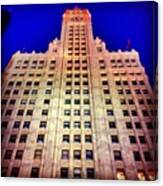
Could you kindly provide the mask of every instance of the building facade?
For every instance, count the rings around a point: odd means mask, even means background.
[[[16,52],[12,57],[3,74],[2,85],[2,176],[29,177],[62,178],[80,178],[146,180],[155,180],[157,169],[155,116],[156,109],[154,93],[149,83],[145,70],[140,61],[138,52],[134,50],[130,51],[124,51],[110,52],[105,47],[105,43],[99,38],[94,39],[92,29],[91,16],[88,10],[76,8],[72,10],[66,10],[63,17],[61,36],[60,40],[56,39],[50,43],[47,52],[43,53],[26,53]]]

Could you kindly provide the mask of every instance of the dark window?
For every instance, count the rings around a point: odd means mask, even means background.
[[[129,140],[131,144],[136,144],[136,137],[134,136],[129,136]]]
[[[74,150],[74,159],[76,160],[80,160],[81,158],[81,151],[79,150]]]
[[[85,109],[84,111],[84,115],[90,115],[91,114],[90,111],[91,110]]]
[[[126,100],[124,99],[120,99],[120,101],[121,105],[122,105],[126,104]]]
[[[35,167],[33,167],[31,171],[31,177],[35,178],[39,177],[39,168]]]
[[[152,158],[150,152],[146,151],[144,151],[144,155],[145,161],[152,161]]]
[[[49,99],[45,99],[44,102],[44,104],[50,104],[50,100]]]
[[[33,110],[27,110],[26,115],[31,116],[33,115]]]
[[[128,110],[123,110],[123,115],[125,116],[129,116],[129,114]]]
[[[2,129],[6,129],[8,125],[8,121],[2,121],[1,125],[2,127]]]
[[[19,143],[26,143],[27,139],[27,135],[25,134],[24,134],[20,136]]]
[[[133,123],[135,124],[136,129],[141,129],[142,127],[141,128],[141,124],[142,123],[138,122]]]
[[[114,121],[110,121],[109,124],[109,128],[116,128],[116,123]]]
[[[143,117],[144,116],[148,116],[149,115],[147,110],[142,110]]]
[[[74,104],[80,104],[80,99],[75,99],[74,102]]]
[[[46,115],[47,117],[48,114],[48,110],[42,110],[42,115]]]
[[[105,89],[103,90],[104,94],[109,94],[111,92],[107,89]]]
[[[14,150],[6,150],[4,157],[4,159],[11,159],[13,151]]]
[[[134,104],[134,101],[131,99],[129,99],[128,102],[130,104]]]
[[[16,102],[16,100],[12,99],[11,99],[9,103],[9,104],[14,105]]]
[[[61,168],[61,178],[68,178],[68,168]]]
[[[25,121],[23,125],[23,128],[25,128],[29,129],[30,127],[30,121]]]
[[[109,116],[113,116],[114,114],[113,110],[107,110],[107,115]]]
[[[135,161],[141,161],[141,157],[139,151],[134,151],[133,154]]]
[[[89,94],[89,90],[85,89],[83,90],[83,94]]]
[[[130,122],[126,122],[126,128],[128,129],[132,129],[132,123]]]
[[[20,121],[15,121],[14,124],[13,128],[17,128],[17,130],[20,126]]]
[[[132,117],[133,116],[137,116],[137,111],[135,110],[131,110]]]
[[[89,121],[85,121],[84,124],[85,129],[90,129],[91,127],[91,122]]]
[[[111,101],[111,99],[106,99],[105,102],[105,104],[112,104]]]
[[[9,141],[11,143],[16,143],[17,135],[11,135]]]
[[[18,177],[19,173],[19,167],[13,167],[11,171],[11,172],[10,176],[13,177]]]
[[[111,135],[111,139],[112,143],[119,143],[119,140],[117,135]]]
[[[70,122],[68,121],[64,121],[63,126],[63,128],[70,128]]]
[[[5,116],[11,116],[12,112],[12,110],[8,109],[10,110],[6,110]]]
[[[46,128],[47,124],[47,122],[45,121],[40,121],[40,122],[39,128]]]
[[[94,178],[95,177],[95,173],[93,168],[87,168],[87,178]]]
[[[6,99],[2,99],[1,102],[2,105],[6,105],[7,104],[7,100]]]
[[[70,139],[69,135],[63,135],[63,137],[62,142],[67,143],[71,142],[70,141]]]
[[[86,160],[93,160],[93,151],[91,150],[86,150]]]
[[[79,143],[81,142],[81,136],[79,135],[74,135],[74,142]]]
[[[19,116],[23,116],[24,112],[24,110],[18,110],[17,115]]]
[[[65,94],[71,94],[71,90],[67,90],[66,89]]]
[[[117,160],[122,160],[122,158],[121,151],[115,150],[114,151],[114,159]]]
[[[146,142],[145,137],[143,136],[139,136],[139,140],[141,144],[145,144]]]
[[[47,84],[49,86],[53,85],[53,82],[52,81],[48,81]]]
[[[25,105],[27,103],[27,99],[22,99],[20,103],[21,104]]]
[[[80,94],[80,90],[76,89],[75,91],[74,89],[74,94]]]
[[[45,94],[51,94],[53,92],[49,89],[48,88],[45,92]]]
[[[32,90],[31,94],[33,95],[37,95],[38,91],[39,90],[33,89],[35,90]]]
[[[71,115],[71,110],[64,110],[64,115],[69,116]]]
[[[92,143],[92,136],[90,135],[85,135],[85,143]]]
[[[15,157],[15,159],[22,159],[24,151],[22,150],[17,150]]]
[[[37,136],[37,143],[44,143],[44,138],[46,137],[42,134],[41,134]]]

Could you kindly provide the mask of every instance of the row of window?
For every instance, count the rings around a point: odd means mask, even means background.
[[[126,85],[130,85],[129,84],[129,81],[126,80],[122,81],[118,80],[120,81],[115,81],[115,85],[121,86],[124,85],[122,86]],[[142,80],[139,81],[133,80],[131,81],[130,82],[132,85],[145,85],[144,81]]]
[[[50,77],[54,77],[55,74],[54,73],[44,74],[46,73],[41,74],[43,73],[28,73],[30,74],[26,73],[28,74],[22,73],[13,73],[12,76],[13,77],[19,76],[22,77],[26,75],[30,77],[34,77],[34,76],[38,77],[45,76]]]
[[[14,86],[15,83],[15,86],[22,86],[23,82],[21,81],[13,82],[15,81],[10,81],[8,84],[8,86]],[[25,86],[32,86],[33,83],[33,86],[39,86],[40,84],[40,82],[38,81],[33,82],[31,81],[27,81]],[[46,85],[51,86],[49,85],[53,85],[53,81],[48,81],[47,80]]]

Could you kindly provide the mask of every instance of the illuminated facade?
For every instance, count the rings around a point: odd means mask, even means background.
[[[94,39],[92,31],[91,16],[88,10],[76,9],[72,10],[66,10],[63,16],[61,39],[51,42],[46,53],[20,53],[19,51],[13,55],[3,75],[2,88],[2,176],[28,177],[67,178],[125,179],[153,180],[155,177],[157,161],[155,150],[155,113],[154,94],[151,88],[145,71],[139,59],[139,54],[135,50],[111,52],[105,48],[105,43],[98,38]]]

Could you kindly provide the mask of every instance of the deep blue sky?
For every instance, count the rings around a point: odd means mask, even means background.
[[[56,37],[60,38],[62,15],[67,8],[73,8],[76,6],[80,8],[88,8],[92,15],[94,37],[98,36],[106,42],[107,48],[111,51],[119,49],[126,50],[128,41],[132,42],[130,47],[135,49],[139,52],[141,61],[144,66],[149,76],[151,85],[153,82],[154,72],[157,61],[157,4],[152,1],[147,2],[137,2],[101,3],[67,4],[30,5],[10,5],[2,6],[2,16],[7,14],[7,19],[2,19],[2,24],[6,27],[2,27],[3,30],[2,35],[2,70],[3,70],[11,57],[17,50],[29,52],[33,50],[42,52],[46,51],[48,47],[48,43]],[[8,24],[4,21],[8,19]]]

